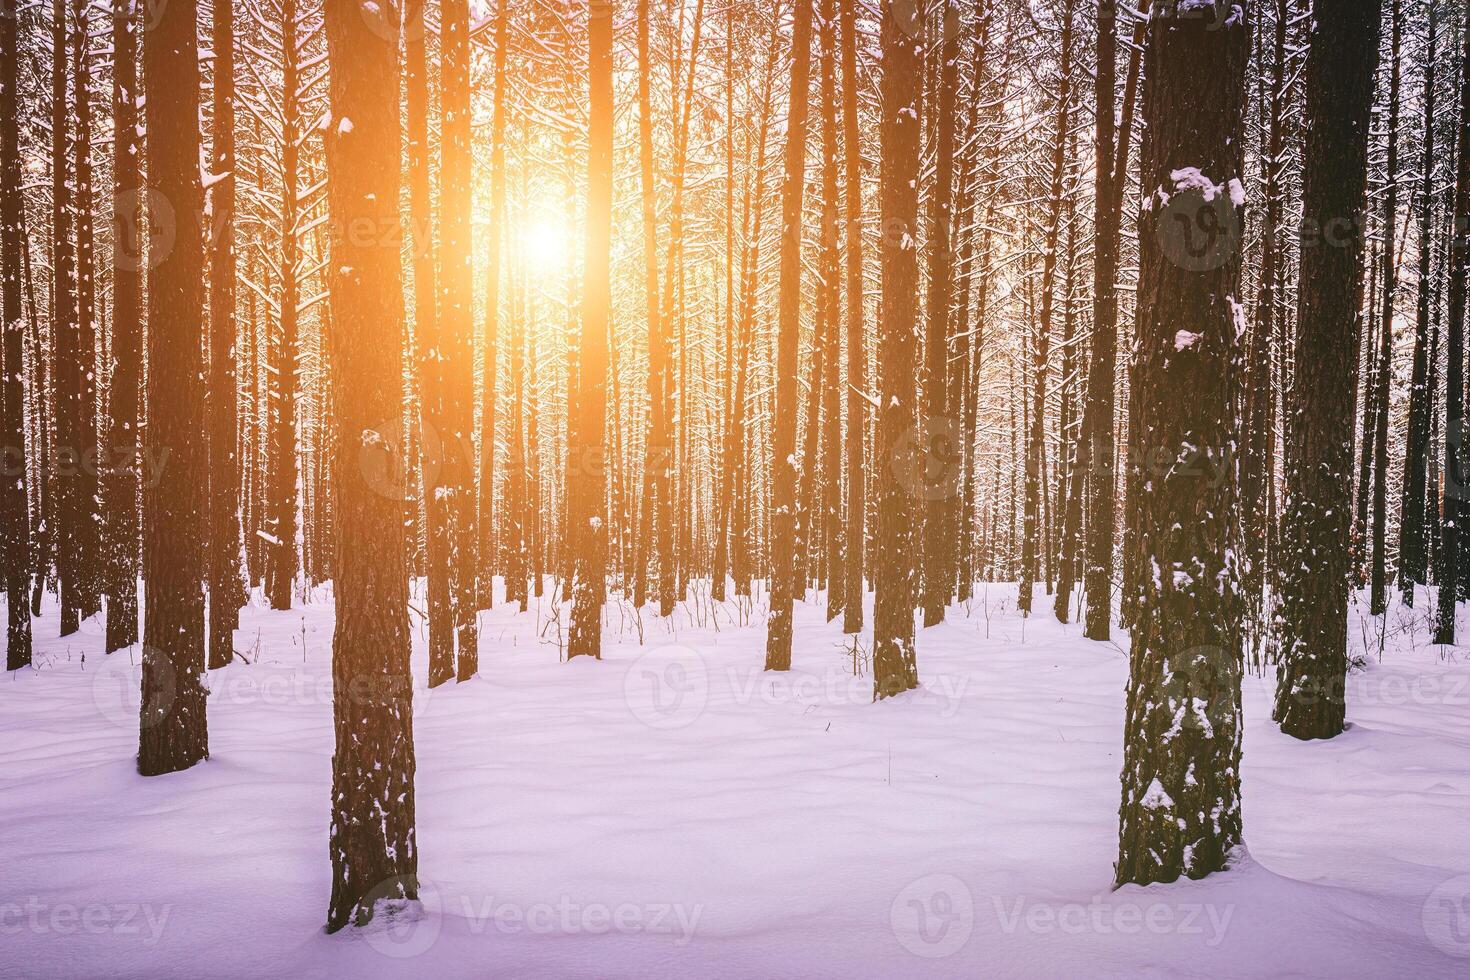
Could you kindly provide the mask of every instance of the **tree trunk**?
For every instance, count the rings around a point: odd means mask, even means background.
[[[1427,384],[1430,356],[1430,286],[1433,233],[1433,177],[1435,165],[1437,2],[1429,0],[1423,96],[1423,141],[1418,202],[1418,270],[1416,300],[1415,341],[1411,377],[1409,417],[1400,513],[1399,583],[1405,605],[1414,605],[1414,585],[1426,583],[1427,550],[1426,511],[1430,407],[1434,394]]]
[[[412,900],[417,897],[412,690],[402,512],[401,462],[391,458],[395,439],[381,430],[402,417],[403,299],[398,248],[400,149],[397,46],[375,35],[352,0],[327,0],[325,10],[332,118],[352,122],[331,127],[327,134],[331,244],[332,361],[335,371],[333,485],[336,495],[336,613],[332,655],[334,733],[331,833],[332,888],[326,930],[370,921],[376,900]],[[355,235],[346,231],[366,226],[393,234]],[[399,492],[378,492],[384,483]]]
[[[494,573],[498,566],[495,527],[495,452],[497,381],[499,350],[500,285],[502,260],[501,249],[506,212],[505,197],[505,152],[507,117],[507,83],[506,64],[509,46],[509,0],[499,0],[495,28],[494,87],[490,158],[490,229],[487,239],[485,318],[481,359],[483,365],[479,489],[478,606],[491,609],[494,599]]]
[[[858,633],[863,628],[866,508],[865,430],[869,420],[865,398],[867,358],[864,315],[861,169],[862,161],[858,114],[859,99],[856,56],[856,13],[858,0],[840,0],[843,117],[845,224],[845,265],[847,372],[845,456],[846,479],[846,537],[843,548],[844,633]]]
[[[3,379],[0,383],[0,437],[3,441],[4,479],[0,487],[0,537],[4,553],[4,584],[8,608],[7,670],[18,670],[32,662],[30,611],[27,590],[31,554],[26,471],[25,410],[23,347],[26,324],[22,307],[21,231],[24,202],[22,193],[19,136],[20,103],[18,89],[19,0],[5,0],[0,10],[0,355],[3,359]]]
[[[569,452],[580,477],[576,496],[569,499],[567,544],[572,548],[575,573],[571,591],[572,606],[567,650],[568,658],[586,654],[600,659],[601,647],[600,619],[606,585],[607,526],[605,465],[605,428],[608,339],[611,311],[611,241],[613,178],[613,2],[592,6],[589,22],[589,194],[581,335],[577,375],[579,385],[573,418],[569,405]]]
[[[1461,101],[1457,141],[1457,156],[1449,265],[1446,394],[1444,421],[1444,512],[1437,577],[1440,593],[1435,643],[1455,643],[1455,615],[1466,563],[1461,555],[1461,526],[1466,516],[1465,500],[1470,493],[1464,450],[1464,339],[1467,299],[1467,277],[1470,273],[1470,205],[1470,98],[1462,94],[1470,90],[1470,29],[1465,29],[1461,62]]]
[[[1282,253],[1284,196],[1282,191],[1284,86],[1288,0],[1275,0],[1273,43],[1268,102],[1263,111],[1269,116],[1264,157],[1263,222],[1257,307],[1248,350],[1245,382],[1243,451],[1240,464],[1242,530],[1242,590],[1248,629],[1259,636],[1265,611],[1268,544],[1272,531],[1269,502],[1274,498],[1271,457],[1275,392],[1272,347],[1280,319],[1278,290],[1284,285]]]
[[[82,520],[81,484],[78,461],[84,448],[81,427],[82,352],[76,306],[76,280],[72,217],[67,79],[72,72],[68,57],[66,0],[52,0],[52,238],[53,242],[51,324],[55,425],[56,570],[61,600],[60,636],[77,632],[82,615],[80,538],[78,528]]]
[[[1302,739],[1336,736],[1343,728],[1349,575],[1348,550],[1350,534],[1357,312],[1362,278],[1363,237],[1354,217],[1362,211],[1366,186],[1368,126],[1380,29],[1380,2],[1372,0],[1320,10],[1305,70],[1306,135],[1303,160],[1303,227],[1317,235],[1302,248],[1299,275],[1296,355],[1287,422],[1286,500],[1281,547],[1280,666],[1274,716],[1286,733]]]
[[[952,267],[952,220],[956,109],[959,68],[957,36],[959,32],[959,11],[946,0],[938,16],[939,90],[934,185],[929,200],[929,268],[923,374],[923,482],[915,491],[922,493],[923,558],[920,584],[924,626],[941,623],[954,581],[956,506],[961,472],[961,450],[952,400],[957,404],[959,393],[948,391],[950,348],[949,319],[953,296]]]
[[[213,14],[214,82],[212,167],[215,183],[211,190],[210,259],[210,380],[207,394],[209,415],[209,560],[208,661],[211,668],[226,666],[233,657],[233,632],[238,626],[238,611],[243,599],[240,582],[239,467],[237,428],[235,289],[236,260],[234,231],[236,187],[233,4],[227,0],[215,0]]]
[[[899,0],[884,0],[881,21],[881,250],[882,295],[878,343],[879,402],[876,450],[877,520],[873,559],[875,596],[873,654],[875,700],[893,696],[918,687],[914,634],[915,580],[912,551],[915,537],[912,479],[921,460],[914,459],[917,416],[915,362],[919,278],[916,249],[921,130],[917,114],[922,41],[909,9]]]
[[[299,64],[297,0],[282,0],[282,80],[280,101],[281,119],[282,176],[279,332],[271,346],[274,388],[269,397],[270,411],[269,493],[266,596],[272,609],[290,609],[297,566],[297,481],[298,444],[296,431],[297,399],[300,388],[298,347],[299,260],[299,168],[301,124],[298,94]]]
[[[205,473],[197,429],[203,410],[200,329],[204,310],[202,227],[191,217],[203,213],[203,194],[200,178],[200,87],[196,0],[175,0],[144,35],[144,59],[150,224],[156,228],[172,226],[173,248],[151,251],[148,297],[148,418],[144,450],[153,459],[167,459],[165,479],[145,487],[144,562],[145,593],[143,667],[138,770],[144,776],[187,769],[209,755],[205,692],[202,680],[205,663],[203,572],[205,518],[202,484]]]
[[[1032,350],[1033,390],[1027,450],[1021,567],[1017,607],[1028,616],[1032,608],[1039,549],[1044,532],[1041,513],[1045,464],[1046,383],[1052,327],[1057,259],[1062,210],[1062,193],[1066,162],[1067,133],[1069,129],[1071,88],[1071,38],[1073,26],[1073,0],[1064,0],[1061,18],[1060,79],[1048,201],[1048,222],[1043,251],[1043,265],[1040,284],[1039,313]]]
[[[782,197],[782,216],[775,377],[775,399],[771,448],[771,548],[769,585],[770,601],[765,670],[789,670],[791,661],[796,492],[800,482],[796,457],[797,379],[801,281],[801,240],[811,43],[812,0],[795,0],[791,84]]]
[[[476,547],[473,457],[473,418],[472,183],[470,65],[468,0],[444,0],[441,9],[441,163],[438,268],[437,342],[434,361],[441,402],[438,428],[441,444],[439,480],[431,499],[439,520],[431,522],[441,544],[436,556],[443,565],[439,578],[441,603],[430,602],[430,642],[441,671],[447,666],[460,682],[472,678],[478,669],[475,588],[475,555]],[[435,609],[443,620],[436,631]]]
[[[1150,492],[1140,497],[1138,532],[1141,553],[1151,571],[1144,574],[1130,660],[1116,881],[1119,885],[1201,877],[1226,867],[1241,836],[1239,781],[1241,659],[1237,571],[1233,554],[1239,530],[1236,481],[1228,473],[1240,426],[1235,411],[1242,357],[1237,294],[1241,264],[1238,221],[1249,31],[1241,6],[1190,17],[1156,15],[1149,25],[1142,183],[1149,194],[1140,216],[1140,284],[1133,380],[1138,411],[1130,426],[1130,447],[1164,463],[1149,469]],[[1200,237],[1206,227],[1223,232]]]
[[[820,17],[822,136],[822,231],[819,278],[821,339],[825,352],[821,392],[823,421],[821,436],[822,475],[819,526],[821,534],[822,577],[827,589],[826,619],[831,622],[844,608],[846,583],[842,505],[842,459],[839,372],[841,348],[841,285],[838,171],[838,100],[836,76],[836,0],[821,0]]]

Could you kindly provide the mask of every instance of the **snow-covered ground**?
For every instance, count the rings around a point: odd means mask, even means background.
[[[1268,681],[1246,677],[1243,794],[1248,854],[1235,870],[1200,881],[1112,891],[1127,646],[1090,643],[1046,613],[1018,618],[1014,586],[993,586],[918,639],[921,692],[871,704],[871,676],[818,606],[798,604],[793,671],[763,674],[764,613],[690,603],[662,622],[622,606],[608,606],[604,661],[561,662],[549,603],[519,615],[502,605],[482,617],[480,676],[426,692],[422,627],[415,616],[417,807],[423,912],[326,937],[328,791],[332,750],[329,593],[293,611],[246,610],[236,644],[248,658],[210,676],[210,760],[186,772],[148,779],[136,775],[136,669],[126,653],[103,657],[99,625],[59,641],[54,608],[38,622],[36,667],[0,679],[0,977],[301,977],[996,976],[1470,976],[1470,649],[1432,647],[1424,610],[1393,609],[1381,660],[1373,624],[1354,617],[1354,647],[1373,649],[1349,684],[1351,729],[1330,743],[1300,743],[1272,728]]]

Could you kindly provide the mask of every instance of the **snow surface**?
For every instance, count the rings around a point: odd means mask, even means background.
[[[54,607],[37,624],[37,664],[0,682],[0,977],[351,977],[946,976],[1470,976],[1470,668],[1463,649],[1432,647],[1427,595],[1416,610],[1393,607],[1381,661],[1375,622],[1354,615],[1351,643],[1367,664],[1349,680],[1349,730],[1331,742],[1295,742],[1270,724],[1270,682],[1246,677],[1243,797],[1247,851],[1233,870],[1199,881],[1112,890],[1126,671],[1123,643],[1092,643],[1046,614],[1020,619],[1014,586],[993,585],[917,638],[921,690],[874,705],[870,677],[852,678],[852,650],[819,604],[797,603],[793,671],[763,673],[764,605],[745,608],[686,602],[668,622],[633,611],[608,606],[604,661],[560,662],[549,601],[519,615],[503,604],[482,616],[479,677],[426,692],[423,624],[414,616],[418,835],[424,902],[361,929],[325,936],[331,723],[329,590],[293,611],[245,610],[236,644],[246,658],[210,675],[210,760],[186,772],[145,779],[136,774],[136,670],[126,652],[104,658],[99,620],[60,640]]]

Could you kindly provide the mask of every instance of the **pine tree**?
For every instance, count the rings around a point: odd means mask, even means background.
[[[940,623],[953,586],[955,570],[956,482],[959,447],[956,443],[953,409],[959,393],[948,390],[950,351],[949,320],[953,298],[952,263],[953,202],[956,108],[959,68],[958,46],[959,14],[946,0],[939,14],[938,39],[934,49],[940,65],[934,186],[929,199],[929,268],[923,364],[924,455],[925,459],[921,593],[924,626]],[[938,477],[938,482],[931,486],[928,480]]]
[[[862,161],[858,116],[858,90],[856,52],[856,0],[840,0],[844,161],[845,281],[847,364],[847,426],[845,435],[846,507],[843,557],[844,633],[858,633],[863,626],[866,511],[865,435],[868,419],[863,391],[866,385],[867,350],[865,339],[863,284],[862,199],[861,179]]]
[[[441,5],[441,162],[438,267],[437,341],[433,355],[440,405],[438,429],[442,445],[440,477],[430,505],[439,518],[430,522],[441,545],[430,557],[444,564],[438,576],[440,603],[430,600],[430,638],[441,670],[447,661],[459,682],[471,678],[478,669],[475,589],[476,515],[473,465],[473,368],[471,339],[473,328],[471,223],[472,209],[472,113],[470,89],[469,0],[445,0]],[[436,632],[435,609],[442,619]]]
[[[571,460],[581,472],[576,497],[569,500],[569,545],[573,550],[576,571],[571,591],[572,606],[567,655],[601,657],[600,619],[606,584],[607,532],[606,493],[604,464],[607,363],[611,300],[611,243],[613,176],[613,0],[606,0],[591,7],[589,22],[589,197],[584,290],[578,368],[577,417],[568,421],[576,427],[569,435]]]
[[[24,368],[22,363],[25,326],[22,306],[21,229],[23,218],[19,131],[20,111],[18,61],[19,17],[17,0],[5,0],[0,8],[0,365],[4,365],[0,385],[0,462],[4,469],[0,492],[0,540],[3,544],[3,571],[8,613],[6,670],[17,670],[31,664],[31,619],[26,597],[31,555],[26,470]]]
[[[1241,5],[1189,17],[1186,11],[1151,18],[1146,57],[1142,181],[1148,197],[1139,217],[1140,272],[1137,338],[1133,366],[1136,414],[1130,425],[1130,456],[1159,461],[1148,469],[1149,492],[1139,500],[1137,535],[1145,566],[1130,660],[1116,881],[1141,883],[1200,877],[1226,867],[1241,836],[1239,775],[1241,654],[1236,546],[1239,530],[1237,485],[1226,472],[1240,432],[1236,408],[1243,344],[1237,295],[1241,263],[1234,211],[1240,197],[1246,70],[1251,36]]]
[[[812,0],[795,0],[790,99],[781,201],[782,217],[775,374],[776,386],[770,461],[771,477],[770,607],[765,664],[766,670],[789,670],[791,661],[792,618],[795,581],[795,523],[800,472],[795,454],[795,434],[797,415],[797,374],[801,281],[801,232],[807,127],[812,15]]]
[[[376,900],[411,900],[417,897],[412,698],[401,494],[377,492],[401,467],[390,455],[392,442],[376,429],[401,412],[402,295],[397,244],[400,140],[397,40],[377,37],[353,0],[325,0],[325,25],[331,61],[330,94],[334,125],[327,135],[331,221],[332,360],[336,368],[333,466],[338,497],[336,609],[332,659],[334,732],[330,842],[332,891],[327,917],[328,932],[371,920]]]
[[[1428,387],[1430,326],[1431,260],[1433,241],[1433,185],[1435,166],[1437,11],[1437,0],[1428,0],[1423,95],[1423,128],[1420,184],[1417,202],[1418,263],[1417,270],[1415,335],[1410,390],[1410,403],[1400,512],[1399,583],[1405,605],[1413,606],[1415,585],[1425,585],[1428,547],[1426,521],[1427,478],[1432,390]]]
[[[1363,235],[1351,218],[1362,210],[1366,188],[1368,122],[1378,54],[1380,2],[1320,5],[1305,74],[1306,135],[1303,156],[1302,202],[1305,226],[1318,236],[1302,248],[1299,276],[1295,370],[1287,405],[1286,499],[1280,566],[1281,604],[1278,623],[1281,664],[1273,716],[1286,734],[1305,739],[1333,737],[1343,728],[1349,574],[1347,555],[1350,530],[1357,319],[1362,281]]]
[[[211,668],[226,666],[233,657],[233,632],[238,626],[238,611],[244,597],[240,583],[239,458],[237,451],[237,404],[235,296],[235,196],[234,25],[232,0],[214,0],[213,19],[214,79],[212,186],[210,193],[210,356],[207,404],[210,418],[209,459],[208,661]]]
[[[201,226],[191,217],[204,212],[200,174],[200,80],[197,32],[197,0],[174,0],[143,37],[150,222],[172,224],[172,246],[149,256],[148,323],[148,418],[144,449],[150,458],[168,460],[162,480],[146,485],[143,572],[145,588],[143,668],[138,771],[145,776],[187,769],[209,755],[205,692],[202,680],[205,663],[204,610],[204,465],[196,430],[203,415],[201,325],[204,305],[204,240]]]
[[[1469,565],[1462,553],[1462,526],[1466,518],[1467,483],[1464,438],[1464,370],[1467,281],[1470,277],[1470,98],[1463,93],[1470,90],[1470,25],[1462,29],[1460,116],[1458,120],[1456,170],[1451,222],[1453,230],[1449,250],[1446,393],[1443,423],[1444,452],[1444,514],[1436,578],[1439,586],[1439,607],[1435,643],[1455,643],[1455,619],[1459,596],[1464,593],[1461,579]]]
[[[912,472],[911,448],[918,417],[915,378],[918,290],[917,233],[920,126],[917,111],[922,46],[912,9],[899,0],[883,0],[881,23],[882,66],[881,83],[881,248],[882,297],[878,339],[879,400],[876,457],[877,522],[872,560],[875,593],[873,650],[875,700],[895,696],[918,686],[914,633],[915,579],[912,550],[915,536],[913,495],[904,478]]]

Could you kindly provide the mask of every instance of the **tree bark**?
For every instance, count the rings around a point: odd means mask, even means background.
[[[4,547],[3,570],[8,614],[6,670],[17,670],[32,663],[32,633],[27,592],[31,553],[26,470],[25,411],[23,348],[26,325],[22,302],[21,233],[24,202],[22,193],[19,136],[18,48],[19,30],[18,0],[5,0],[0,8],[0,355],[3,359],[3,379],[0,383],[0,419],[4,472],[0,492],[0,540]]]
[[[812,15],[812,0],[795,0],[791,83],[783,184],[773,429],[771,441],[771,540],[769,588],[770,600],[765,670],[789,670],[791,661],[796,495],[800,481],[795,453],[795,433],[797,413],[797,381],[801,278],[801,234],[807,127]]]
[[[613,0],[592,6],[589,21],[589,192],[581,335],[577,375],[579,383],[573,432],[569,432],[573,465],[581,472],[576,497],[570,498],[568,546],[573,548],[575,575],[571,591],[572,606],[567,651],[569,658],[585,654],[600,659],[601,647],[600,619],[606,585],[607,528],[605,463],[605,430],[608,335],[611,312],[611,244],[613,173]]]
[[[873,653],[875,700],[894,696],[919,686],[914,639],[915,578],[912,551],[914,543],[914,499],[909,485],[916,465],[913,454],[918,419],[915,378],[916,316],[919,282],[917,254],[920,124],[917,113],[923,45],[911,9],[900,0],[884,0],[881,19],[881,167],[880,184],[882,227],[881,249],[882,296],[878,343],[879,402],[876,450],[877,520],[873,557],[875,599]]]
[[[414,900],[417,896],[412,698],[401,492],[379,492],[384,483],[394,489],[404,467],[391,456],[396,440],[380,431],[400,418],[402,402],[403,299],[398,252],[400,145],[397,44],[375,35],[353,0],[325,0],[325,24],[331,65],[330,90],[332,118],[352,122],[331,127],[327,134],[332,270],[328,278],[333,313],[331,339],[335,384],[332,488],[336,494],[336,613],[332,656],[334,735],[331,832],[332,889],[326,927],[329,932],[371,920],[376,901]],[[381,229],[380,235],[348,233],[362,228]]]
[[[1137,338],[1132,375],[1138,412],[1130,426],[1131,457],[1158,460],[1146,473],[1150,491],[1140,498],[1137,531],[1145,563],[1130,660],[1116,881],[1119,885],[1201,877],[1226,867],[1241,836],[1239,781],[1241,658],[1237,569],[1233,554],[1239,531],[1237,487],[1229,470],[1240,427],[1236,411],[1243,342],[1237,294],[1241,264],[1235,209],[1240,195],[1246,71],[1251,39],[1243,6],[1155,14],[1149,25],[1144,101],[1143,187],[1149,195],[1139,216],[1140,272]]]
[[[213,14],[214,84],[212,167],[215,183],[210,193],[210,378],[207,392],[210,430],[209,451],[209,559],[208,660],[211,669],[227,665],[233,657],[233,632],[238,626],[238,611],[244,597],[240,583],[239,462],[237,447],[236,338],[235,311],[235,205],[236,191],[233,3],[228,0],[215,0]]]
[[[1307,125],[1303,161],[1303,226],[1317,237],[1304,243],[1300,260],[1295,367],[1288,401],[1285,512],[1282,526],[1279,629],[1281,667],[1273,716],[1287,734],[1303,739],[1333,737],[1343,728],[1349,575],[1348,550],[1350,532],[1357,313],[1362,279],[1363,238],[1360,220],[1365,198],[1369,114],[1378,55],[1381,3],[1335,3],[1316,10],[1316,29],[1306,63],[1305,98]]]
[[[200,81],[197,34],[197,0],[175,0],[144,36],[144,59],[150,222],[154,228],[172,227],[172,247],[151,251],[148,302],[148,418],[144,448],[151,458],[168,460],[163,479],[145,487],[144,560],[145,597],[143,667],[138,770],[144,776],[187,769],[209,755],[203,671],[205,667],[203,534],[205,527],[202,454],[196,435],[203,412],[201,330],[204,310],[202,227],[194,218],[204,210],[200,175]]]

